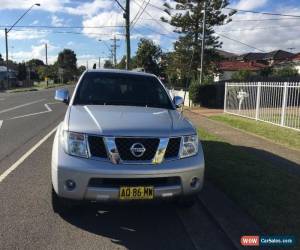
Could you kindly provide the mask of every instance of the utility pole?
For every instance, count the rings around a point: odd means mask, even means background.
[[[45,43],[45,57],[46,65],[48,65],[48,61],[47,48],[47,43]]]
[[[45,54],[46,68],[47,75],[46,78],[46,85],[48,88],[48,60],[47,47],[47,43],[45,43]]]
[[[99,56],[98,67],[100,70],[101,66],[101,57]]]
[[[5,28],[5,35],[6,51],[6,68],[7,84],[7,88],[9,88],[9,76],[8,61],[8,37],[7,39],[8,33],[7,28]]]
[[[9,78],[8,60],[8,34],[13,28],[27,13],[35,6],[40,6],[40,4],[38,3],[36,3],[34,4],[21,15],[17,20],[9,29],[5,28],[5,35],[6,51],[6,64],[7,70],[6,68],[7,78],[7,88],[9,88],[10,87]]]
[[[117,64],[116,53],[117,55],[116,51],[117,53],[117,47],[120,47],[117,45],[117,41],[121,40],[119,39],[117,39],[115,35],[113,39],[111,39],[113,42],[112,48],[113,62],[116,69]]]
[[[206,20],[206,1],[204,1],[204,6],[203,6],[204,8],[203,13],[202,30],[202,36],[201,57],[201,61],[200,70],[201,68],[200,75],[200,85],[202,84],[203,74],[203,63],[204,57],[205,41],[205,36]]]
[[[126,52],[127,50],[126,57],[126,69],[129,70],[130,68],[130,56],[131,52],[130,43],[130,0],[126,0],[126,4],[124,16],[126,25]]]
[[[115,1],[123,11],[124,11],[123,16],[125,20],[125,24],[126,28],[125,30],[126,32],[125,37],[126,35],[126,69],[129,70],[130,68],[130,56],[131,52],[130,43],[130,0],[126,0],[126,3],[125,8],[120,4],[119,0],[115,0]]]

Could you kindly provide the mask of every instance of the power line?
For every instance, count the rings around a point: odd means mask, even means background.
[[[273,26],[259,27],[244,29],[244,28],[233,30],[229,30],[219,31],[217,32],[226,33],[234,32],[247,31],[264,30],[275,29],[287,28],[296,27],[300,27],[300,25],[290,25],[286,26]]]
[[[145,11],[147,7],[150,2],[150,0],[148,0],[148,1],[145,6],[136,20],[135,23],[134,22],[132,26],[134,26],[139,20]],[[143,4],[145,2],[144,0]]]
[[[44,30],[39,30],[38,32],[48,33],[61,34],[72,34],[89,35],[97,35],[102,36],[100,35],[107,36],[111,36],[111,33],[101,33],[87,32],[83,32],[67,31],[60,31]],[[36,30],[30,29],[26,29],[18,30],[14,29],[14,31],[20,32],[25,31],[34,31]],[[123,36],[125,35],[120,33],[117,35],[121,35]]]
[[[254,21],[272,21],[287,20],[295,20],[300,19],[296,17],[292,17],[290,18],[278,18],[262,19],[238,19],[230,21],[230,23],[233,22],[239,22]]]
[[[166,23],[165,22],[159,19],[155,19],[155,20],[152,18],[142,18],[142,20],[151,21],[156,21],[154,22],[158,21],[162,23]]]
[[[151,3],[148,4],[154,8],[161,10],[161,11],[165,12],[166,9],[164,9],[158,6]]]
[[[241,44],[253,49],[258,50],[258,51],[263,52],[265,53],[266,52],[258,48],[253,46],[240,41],[229,37],[227,36],[216,33],[214,34],[218,34],[216,35],[223,37],[227,39]]]
[[[126,12],[126,9],[122,6],[118,0],[115,0],[115,1],[124,12]]]
[[[171,36],[172,34],[168,34],[162,33],[146,26],[143,26],[142,28],[148,30],[152,32],[160,35],[166,37],[173,39],[174,39],[178,38],[176,36],[175,38],[176,34],[173,34],[175,36]],[[140,28],[134,28],[134,30],[139,32],[138,29],[142,29]]]
[[[165,26],[164,26],[156,19],[146,10],[145,9],[145,13],[153,20],[161,27],[166,31],[168,32],[170,31],[166,29]],[[141,6],[140,3],[139,3],[135,0],[132,1],[139,6]]]
[[[140,12],[143,8],[143,6],[145,2],[145,0],[143,0],[142,4],[139,8],[138,11],[133,19],[132,19],[131,23],[132,25],[138,16],[139,16]]]
[[[237,9],[233,8],[225,7],[225,9],[234,10],[234,11],[243,12],[249,13],[260,14],[266,15],[279,16],[291,17],[295,17],[300,18],[300,16],[298,15],[285,14],[279,13],[263,12],[256,11],[246,10]]]
[[[120,28],[126,27],[123,25],[117,25],[99,26],[58,26],[40,25],[17,25],[14,27],[21,28],[41,28],[58,29],[67,28],[67,29],[71,28],[69,29],[75,28],[73,29],[82,28],[80,29],[87,28]],[[0,25],[1,28],[3,28],[7,27],[7,25]]]

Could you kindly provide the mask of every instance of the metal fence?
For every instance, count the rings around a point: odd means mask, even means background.
[[[251,82],[247,83],[225,83],[224,112],[236,115],[266,122],[285,127],[291,128],[300,131],[300,82]]]

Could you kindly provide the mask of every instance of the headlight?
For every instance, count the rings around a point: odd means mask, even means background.
[[[87,138],[85,134],[77,133],[73,132],[63,131],[62,140],[66,153],[76,156],[88,158],[87,139]]]
[[[198,136],[196,135],[191,135],[189,136],[183,136],[182,138],[180,150],[180,158],[184,158],[192,156],[197,154],[198,152]]]

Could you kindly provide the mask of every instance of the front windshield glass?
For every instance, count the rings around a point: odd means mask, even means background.
[[[85,74],[80,84],[75,97],[73,105],[112,105],[135,106],[143,106],[170,109],[174,109],[169,97],[160,82],[156,78],[152,76],[117,73],[95,72],[90,72]]]

